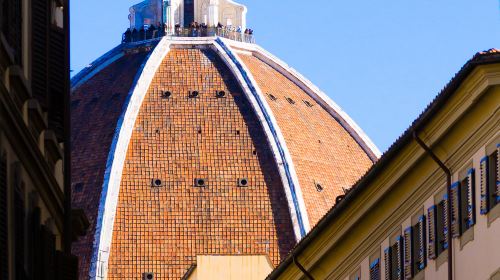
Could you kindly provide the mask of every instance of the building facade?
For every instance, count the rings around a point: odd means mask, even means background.
[[[158,279],[180,279],[196,261],[198,256],[225,255],[266,255],[276,266],[345,191],[378,159],[378,150],[348,115],[316,87],[290,67],[257,45],[210,35],[200,27],[189,29],[188,36],[153,37],[135,42],[124,42],[97,60],[72,79],[73,201],[76,207],[84,209],[91,223],[90,233],[76,245],[73,252],[81,258],[81,279],[124,279],[140,277],[148,273]]]
[[[2,0],[0,4],[0,280],[29,279],[77,279],[77,258],[70,255],[71,235],[71,215],[67,189],[69,178],[63,174],[65,162],[64,148],[65,144],[64,127],[64,101],[69,97],[69,76],[68,7],[66,2],[55,0],[48,1]]]
[[[471,59],[414,123],[353,188],[342,201],[338,203],[298,245],[267,279],[457,279],[500,280],[500,183],[499,179],[500,119],[500,53],[496,49],[477,54]]]

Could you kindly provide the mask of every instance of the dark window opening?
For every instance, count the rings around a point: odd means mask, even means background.
[[[197,177],[194,181],[195,183],[195,187],[206,187],[207,181],[206,183],[206,179],[198,178]]]
[[[194,22],[194,0],[184,0],[184,27],[189,27],[190,24]]]
[[[286,99],[289,103],[293,105],[294,104],[296,103],[294,100],[288,97]]]
[[[151,185],[153,187],[162,187],[162,180],[157,178],[153,179],[152,178]]]
[[[307,105],[305,106],[311,107],[315,106],[310,102],[306,100],[303,100],[303,102]]]
[[[272,94],[268,94],[269,98],[273,101],[276,101],[277,99],[277,97]]]
[[[163,91],[161,96],[163,97],[161,98],[165,98],[167,99],[171,97],[172,95],[173,94],[169,91]]]
[[[192,91],[189,96],[192,98],[197,98],[199,96],[199,92],[197,91]]]
[[[14,62],[17,64],[22,65],[22,24],[23,20],[22,13],[22,1],[18,0],[0,0],[1,3],[0,16],[1,31],[10,47],[13,53],[14,57]]]
[[[74,192],[79,193],[81,193],[83,191],[83,187],[84,187],[83,183],[78,183],[74,185]]]
[[[246,178],[242,178],[238,179],[238,186],[241,187],[248,187],[249,183],[248,179]]]

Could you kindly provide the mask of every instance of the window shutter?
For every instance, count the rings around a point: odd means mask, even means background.
[[[370,266],[370,280],[380,280],[380,259],[376,259]]]
[[[49,112],[48,116],[49,126],[56,134],[58,140],[62,141],[64,137],[64,96],[66,93],[65,89],[66,85],[66,71],[69,71],[66,66],[66,43],[64,30],[52,26],[50,33],[49,66]]]
[[[7,159],[5,154],[0,155],[0,280],[9,280],[8,265],[8,250],[7,246],[8,242],[8,223],[7,200]]]
[[[464,232],[468,229],[475,225],[475,169],[470,169],[467,174],[467,177],[463,181],[461,195],[462,193],[462,232]]]
[[[49,41],[48,28],[50,23],[49,20],[49,4],[47,0],[39,0],[37,1],[31,1],[31,14],[32,18],[31,22],[32,36],[31,40],[32,48],[31,46],[32,57],[31,55],[32,63],[32,78],[31,83],[33,96],[37,99],[44,109],[47,109],[48,103],[48,77],[49,73],[48,68],[48,51]]]
[[[448,249],[448,241],[449,243],[448,236],[448,223],[449,215],[448,206],[449,208],[448,201],[448,196],[449,195],[445,194],[442,201],[441,202],[442,206],[441,225],[442,230],[441,231],[442,237],[440,241],[442,245],[442,251]]]
[[[460,207],[460,182],[456,182],[452,184],[451,189],[451,203],[450,208],[451,206],[451,227],[452,237],[459,237],[461,233],[460,230],[461,226],[460,225],[461,218],[460,212],[461,214]]]
[[[489,211],[489,204],[488,179],[489,169],[488,158],[487,156],[480,160],[480,193],[481,197],[480,198],[481,201],[480,210],[481,215],[486,215]]]
[[[413,230],[411,226],[404,231],[404,279],[411,279],[413,276]]]
[[[22,65],[22,41],[23,31],[22,26],[23,18],[22,5],[22,1],[18,0],[4,0],[0,2],[0,22],[1,30],[8,44],[13,52],[14,58],[14,62],[19,65]]]
[[[403,239],[400,235],[397,239],[396,243],[392,246],[392,257],[391,255],[392,263],[392,275],[394,280],[402,280],[403,278]]]
[[[429,241],[428,248],[428,254],[430,259],[435,259],[437,256],[437,226],[436,228],[437,222],[437,209],[435,205],[428,209],[428,216],[427,214],[428,222],[428,237]]]
[[[497,204],[500,203],[500,142],[498,145],[497,143],[496,160],[496,202]]]
[[[413,263],[414,269],[414,274],[416,274],[420,271],[424,270],[426,266],[426,241],[425,216],[423,215],[419,217],[417,224],[414,227],[413,235],[414,243],[414,250],[413,248],[414,255],[414,259]]]
[[[384,256],[385,266],[384,264],[385,272],[385,280],[391,280],[392,278],[392,259],[391,257],[392,249],[393,248],[389,247],[384,250]]]

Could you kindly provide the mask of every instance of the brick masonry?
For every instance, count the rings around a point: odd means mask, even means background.
[[[219,254],[268,254],[276,266],[295,244],[295,240],[287,203],[280,177],[262,128],[253,110],[229,70],[215,53],[208,49],[173,49],[168,54],[154,78],[140,110],[130,143],[124,168],[115,223],[109,263],[108,279],[137,279],[145,272],[154,272],[157,279],[180,279],[195,261],[196,255]],[[195,178],[206,179],[206,187],[194,187]],[[248,178],[249,187],[238,187],[238,178]],[[152,179],[161,179],[162,187],[152,187]],[[227,94],[222,98],[215,97],[217,91],[223,91]],[[169,91],[173,94],[168,98],[162,97],[163,91]],[[199,97],[190,97],[191,91],[199,91]]]
[[[100,200],[105,169],[109,151],[119,117],[121,113],[126,98],[134,80],[135,76],[146,57],[147,51],[127,55],[105,68],[75,90],[72,94],[72,168],[73,208],[84,209],[91,224],[87,235],[73,245],[73,253],[80,257],[80,279],[88,279],[89,268],[92,252],[92,245],[94,241],[95,224]]]
[[[252,55],[240,54],[240,57],[249,69],[264,94],[275,116],[283,134],[294,164],[303,194],[311,226],[312,228],[335,203],[336,197],[343,194],[343,188],[350,188],[364,173],[372,165],[372,161],[350,134],[325,110],[292,81],[264,62]]]

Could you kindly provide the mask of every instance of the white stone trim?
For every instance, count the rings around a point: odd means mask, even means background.
[[[134,126],[144,99],[148,91],[150,85],[159,67],[170,49],[171,41],[164,37],[156,47],[147,60],[140,74],[129,95],[128,105],[118,123],[113,142],[115,149],[111,149],[108,159],[108,165],[106,170],[98,216],[97,223],[102,222],[102,224],[96,226],[95,238],[100,240],[94,240],[94,248],[90,279],[107,279],[107,269],[112,240],[114,223],[118,201],[122,174],[128,148],[133,131]],[[96,263],[93,262],[96,255],[98,259]],[[102,273],[98,278],[97,272]]]
[[[274,157],[278,167],[285,191],[286,196],[290,211],[296,237],[298,241],[303,237],[301,233],[297,217],[298,214],[295,208],[292,196],[291,191],[285,171],[284,165],[277,147],[277,143],[272,135],[269,125],[265,119],[263,111],[259,107],[255,98],[246,84],[240,72],[232,61],[221,47],[216,44],[214,44],[219,54],[230,69],[237,79],[245,94],[256,113],[259,120],[263,128],[268,141],[272,149]],[[267,114],[270,116],[271,122],[278,136],[278,140],[284,151],[286,160],[288,164],[290,174],[295,186],[295,191],[298,202],[301,215],[306,233],[310,231],[310,225],[305,204],[299,182],[290,153],[287,147],[286,142],[274,115],[266,100],[264,95],[258,86],[251,73],[243,62],[237,57],[236,57],[246,72],[252,84],[256,90],[262,102]],[[219,38],[225,43],[231,40]]]
[[[337,104],[322,91],[310,81],[293,68],[258,45],[229,40],[225,40],[229,46],[239,48],[245,51],[250,51],[257,57],[274,68],[289,79],[295,83],[311,97],[329,111],[332,116],[340,116],[352,129],[356,135],[351,135],[355,138],[359,137],[358,142],[361,141],[360,145],[365,144],[377,158],[377,159],[381,157],[381,152],[373,142],[351,117]]]

